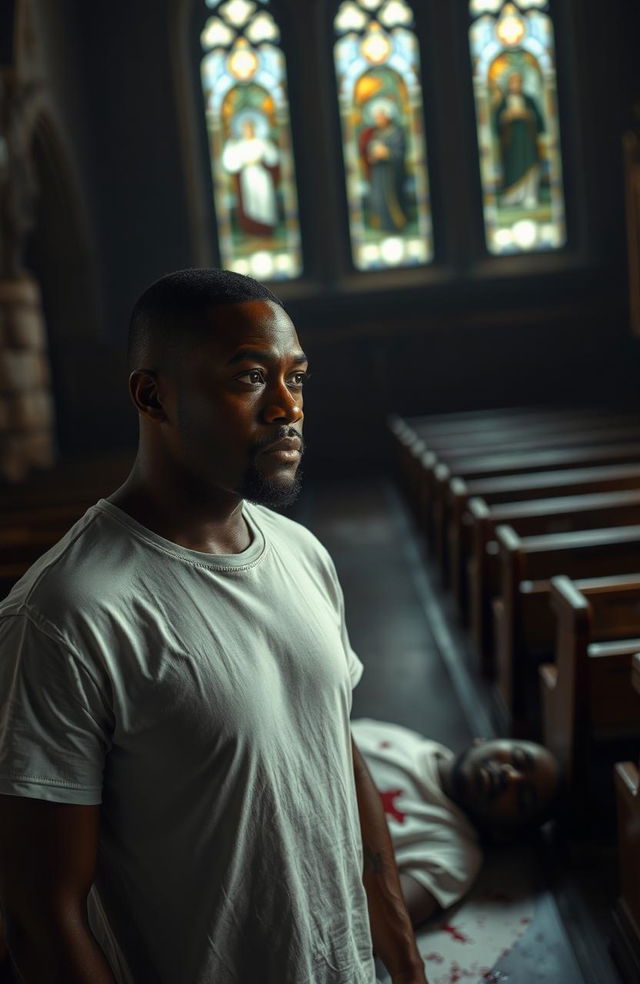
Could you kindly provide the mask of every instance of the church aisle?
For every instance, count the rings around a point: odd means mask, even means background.
[[[473,734],[458,701],[445,666],[440,659],[425,659],[425,654],[437,649],[430,625],[421,614],[420,592],[413,580],[413,559],[407,556],[408,533],[399,525],[390,490],[381,481],[343,481],[334,485],[307,486],[295,516],[313,531],[328,549],[335,562],[345,595],[347,622],[353,647],[365,665],[363,678],[354,691],[352,716],[394,721],[456,749],[472,740]]]
[[[419,552],[406,510],[389,481],[370,477],[325,484],[307,482],[304,494],[295,509],[295,518],[307,525],[331,551],[343,586],[352,645],[365,664],[365,673],[354,693],[353,718],[366,717],[399,723],[459,751],[476,735],[490,737],[493,733],[483,699],[467,670],[468,652],[465,638],[452,617]],[[580,964],[563,925],[553,894],[545,887],[542,860],[530,847],[490,852],[481,878],[468,900],[447,913],[447,921],[435,918],[418,937],[431,984],[593,984],[619,984],[620,979],[602,942],[595,961],[579,940]],[[514,904],[528,905],[507,945],[496,951],[491,968],[474,958],[483,952],[476,947],[465,948],[452,927],[475,927],[478,945],[487,933],[487,922],[501,923],[503,935]],[[501,911],[502,902],[513,904]]]

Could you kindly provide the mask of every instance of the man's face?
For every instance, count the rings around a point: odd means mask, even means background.
[[[174,459],[198,494],[206,496],[208,492],[221,491],[268,505],[285,505],[294,499],[300,486],[297,477],[302,454],[303,386],[309,368],[292,322],[280,306],[270,301],[251,301],[215,309],[211,316],[213,322],[211,332],[188,349],[188,357],[178,371],[170,396],[172,404],[165,432]]]
[[[508,85],[509,91],[515,94],[520,94],[522,91],[522,78],[520,74],[514,73],[509,77],[508,81]]]
[[[479,823],[486,826],[494,824],[498,827],[514,827],[528,824],[544,812],[554,796],[558,781],[558,770],[554,759],[544,747],[527,741],[514,741],[506,739],[479,742],[463,752],[456,761],[452,776],[453,790],[456,801]]]

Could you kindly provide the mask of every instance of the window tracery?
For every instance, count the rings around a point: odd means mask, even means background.
[[[366,270],[427,264],[433,257],[433,240],[420,79],[420,59],[412,9],[405,0],[346,0],[340,5],[334,20],[335,37],[334,56],[339,98],[352,256],[357,269]]]
[[[285,56],[279,45],[280,30],[268,7],[268,0],[205,0],[212,13],[205,23],[200,39],[204,53],[201,69],[218,235],[222,264],[230,269],[265,280],[293,279],[302,273],[302,257],[295,175],[290,127]]]
[[[566,243],[565,214],[557,101],[554,30],[549,11],[549,0],[470,0],[471,23],[469,33],[472,63],[486,243],[491,254],[503,254],[558,249]]]

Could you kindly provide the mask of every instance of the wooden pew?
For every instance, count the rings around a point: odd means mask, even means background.
[[[464,476],[470,465],[478,464],[478,459],[489,459],[482,473],[488,476],[496,474],[516,474],[521,470],[519,466],[530,454],[535,464],[525,471],[535,471],[581,465],[585,459],[576,454],[579,448],[600,448],[605,462],[611,460],[612,448],[622,445],[629,447],[640,442],[640,430],[637,420],[618,426],[608,425],[604,418],[588,425],[581,422],[540,426],[510,434],[498,431],[488,437],[472,434],[454,444],[439,445],[435,440],[426,438],[417,429],[412,432],[418,444],[423,498],[427,507],[425,527],[433,540],[438,518],[438,504],[442,479],[455,475]],[[501,471],[500,466],[508,454],[516,460],[512,472]],[[552,451],[556,452],[548,464],[539,455]],[[568,456],[566,462],[562,456],[564,448]],[[633,460],[633,452],[629,451],[629,460]],[[476,478],[481,476],[476,467]]]
[[[628,416],[635,411],[605,407],[599,408],[592,406],[531,406],[509,407],[461,411],[442,414],[427,414],[402,417],[398,414],[391,414],[388,418],[390,422],[399,417],[416,432],[420,432],[423,436],[446,435],[454,435],[471,431],[482,433],[497,427],[523,427],[537,422],[552,421],[562,418],[573,419],[584,416]]]
[[[424,443],[412,428],[400,417],[393,414],[389,419],[388,423],[393,442],[393,446],[400,483],[405,495],[408,504],[415,518],[419,523],[422,510],[422,486],[423,480],[421,458],[424,451]]]
[[[515,438],[507,439],[500,435],[485,444],[475,437],[471,443],[445,447],[436,451],[423,442],[420,455],[421,468],[426,472],[422,480],[426,493],[427,503],[436,493],[438,483],[437,476],[441,471],[440,466],[447,466],[452,475],[459,473],[459,463],[478,456],[493,456],[516,455],[520,458],[529,454],[535,455],[542,451],[560,451],[564,448],[571,452],[579,448],[610,448],[620,445],[640,442],[640,427],[637,421],[622,427],[609,427],[601,420],[598,427],[586,427],[581,424],[564,426],[553,431],[538,429],[534,432],[523,432]]]
[[[394,439],[419,441],[428,453],[437,455],[486,453],[492,448],[499,451],[506,445],[514,447],[535,444],[539,447],[564,446],[580,441],[584,443],[602,443],[607,433],[619,432],[619,440],[626,433],[630,435],[628,440],[635,440],[640,426],[637,412],[609,411],[605,409],[583,408],[556,409],[548,408],[530,408],[526,411],[514,412],[499,411],[475,413],[468,415],[453,415],[456,419],[425,417],[403,418],[396,414],[389,415],[388,425]]]
[[[387,421],[392,438],[402,483],[413,512],[417,510],[416,483],[419,479],[418,470],[426,467],[422,459],[426,453],[429,462],[432,450],[437,447],[450,447],[461,441],[467,442],[471,439],[492,443],[505,437],[521,437],[524,430],[549,430],[559,426],[558,419],[576,422],[583,418],[585,410],[555,410],[551,408],[522,408],[491,411],[477,411],[406,419],[397,414],[391,414]],[[592,412],[589,417],[599,421],[601,426],[606,426],[607,414],[599,411],[596,415]],[[615,420],[629,418],[615,416]]]
[[[614,440],[638,440],[639,426],[637,413],[577,408],[525,408],[524,410],[492,411],[431,417],[403,418],[396,414],[389,415],[388,421],[402,478],[413,512],[418,511],[415,493],[417,461],[426,473],[423,478],[427,492],[439,454],[445,460],[448,455],[487,453],[489,449],[509,450],[597,443]],[[407,482],[407,471],[412,472]]]
[[[407,426],[422,439],[430,450],[445,447],[452,447],[472,437],[474,441],[491,444],[503,439],[520,439],[524,434],[551,433],[569,427],[596,427],[608,428],[638,423],[637,411],[625,411],[591,407],[553,408],[530,407],[515,411],[501,410],[471,413],[465,417],[454,415],[457,419],[436,418],[431,416],[402,418]]]
[[[496,692],[506,727],[521,735],[537,736],[539,732],[537,664],[548,659],[553,643],[555,627],[549,603],[549,582],[552,577],[563,574],[578,579],[637,573],[640,545],[640,526],[585,531],[521,538],[510,526],[499,526],[496,531],[501,567],[501,596],[494,599]]]
[[[620,894],[613,912],[613,928],[612,949],[627,981],[640,980],[640,768],[635,762],[625,761],[616,764],[614,774],[618,814],[618,862]],[[631,684],[640,696],[640,654],[634,654]]]
[[[468,566],[471,629],[479,653],[490,660],[493,649],[492,622],[492,602],[500,587],[500,572],[495,531],[499,525],[509,525],[522,537],[610,527],[640,525],[640,488],[629,490],[543,499],[492,505],[477,496],[469,501],[468,508],[472,526],[472,548]]]
[[[554,753],[562,768],[565,787],[573,816],[588,815],[595,787],[593,781],[597,760],[596,743],[633,737],[640,743],[640,695],[629,685],[633,655],[640,650],[640,573],[627,576],[573,581],[565,576],[553,577],[550,583],[550,600],[556,619],[554,662],[540,665],[539,672],[544,744]]]
[[[566,470],[570,468],[591,468],[600,465],[624,465],[640,463],[640,441],[636,443],[577,447],[557,449],[546,449],[525,454],[491,454],[462,459],[455,463],[455,475],[465,481],[510,476]],[[436,535],[436,553],[446,582],[448,569],[446,546],[447,531],[450,522],[448,489],[454,474],[448,465],[440,464],[434,469],[433,482],[429,495],[433,517],[432,525]]]
[[[467,567],[472,548],[472,524],[468,506],[470,500],[475,497],[483,499],[487,506],[539,499],[640,488],[640,464],[590,467],[467,481],[456,476],[451,480],[448,492],[449,527],[447,532],[452,575],[452,583],[462,614],[467,614]]]
[[[640,426],[637,419],[621,423],[611,424],[603,418],[594,421],[557,423],[552,426],[538,426],[512,431],[497,430],[489,434],[462,434],[454,444],[444,438],[425,438],[417,428],[416,436],[423,441],[426,450],[433,454],[434,462],[450,464],[460,458],[471,457],[478,454],[523,452],[554,448],[633,442],[639,440]]]

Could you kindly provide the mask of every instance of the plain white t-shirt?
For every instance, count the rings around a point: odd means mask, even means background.
[[[438,775],[438,759],[454,759],[453,751],[400,725],[367,719],[352,720],[352,733],[382,797],[398,868],[411,876],[432,894],[443,909],[452,905],[469,890],[482,864],[482,855],[475,830],[464,814],[443,792]]]
[[[108,501],[100,500],[35,564],[0,605],[0,793],[73,804],[102,804],[98,871],[89,906],[92,924],[119,981],[136,984],[374,984],[375,974],[362,870],[362,850],[350,742],[351,691],[363,670],[347,639],[341,590],[329,554],[305,528],[260,506],[243,505],[253,542],[240,554],[221,556],[188,550],[151,532]]]

